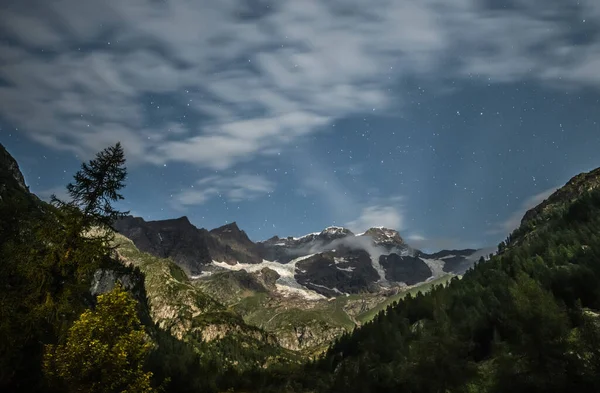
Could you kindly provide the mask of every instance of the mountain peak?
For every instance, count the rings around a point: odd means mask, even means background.
[[[349,230],[349,229],[337,226],[331,226],[326,228],[317,235],[318,238],[324,238],[328,240],[346,237],[347,236],[354,236],[354,233]]]
[[[234,221],[232,222],[224,225],[214,229],[210,232],[217,233],[238,232],[242,232],[237,224],[238,223]]]
[[[180,221],[182,222],[191,224],[191,222],[190,222],[188,217],[184,215],[185,216],[182,216],[176,219],[176,221]]]
[[[0,146],[0,169],[3,173],[1,174],[3,177],[5,172],[9,177],[13,179],[17,187],[23,191],[29,193],[29,190],[25,183],[25,181],[22,173],[17,162],[4,147],[1,143]]]
[[[383,227],[371,227],[360,236],[368,236],[372,238],[375,242],[379,244],[400,245],[404,245],[405,243],[397,230],[391,229]]]

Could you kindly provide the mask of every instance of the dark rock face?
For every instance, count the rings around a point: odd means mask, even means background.
[[[409,256],[401,256],[392,252],[392,254],[380,256],[379,261],[380,264],[384,270],[386,279],[390,281],[403,282],[408,285],[413,285],[426,280],[432,276],[432,272],[425,262],[417,257]]]
[[[142,218],[129,216],[117,221],[113,226],[115,230],[132,240],[139,250],[163,258],[171,258],[190,275],[200,274],[204,265],[209,264],[212,260],[209,250],[210,236],[208,231],[194,227],[186,217],[171,220],[153,221],[146,222]]]
[[[374,285],[379,279],[379,275],[373,267],[371,259],[368,253],[363,250],[349,250],[337,251],[338,250],[315,255],[299,262],[296,265],[295,277],[298,283],[323,295],[328,297],[337,296],[343,293],[357,293],[374,290]]]
[[[25,183],[24,178],[16,160],[9,154],[2,144],[0,144],[0,187],[5,188],[7,183],[11,183],[25,193],[29,193],[29,190]]]
[[[237,262],[244,263],[260,263],[262,260],[257,245],[252,242],[244,231],[240,229],[235,222],[209,231],[210,236],[218,241],[209,243],[209,249],[210,253],[213,260],[222,261],[234,264]]]
[[[229,224],[211,231],[210,232],[203,228],[197,228],[189,222],[187,217],[169,220],[151,221],[146,222],[142,218],[129,216],[117,221],[113,226],[115,230],[132,240],[140,250],[162,258],[171,258],[190,275],[198,275],[214,260],[231,264],[240,263],[258,263],[262,261],[255,244],[247,237],[246,233],[238,228],[236,223]]]

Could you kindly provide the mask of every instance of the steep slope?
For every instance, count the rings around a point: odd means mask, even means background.
[[[262,258],[256,245],[248,238],[247,234],[238,227],[236,222],[211,230],[209,233],[215,241],[209,243],[209,251],[213,261],[227,262],[233,264],[238,263],[260,263]]]
[[[2,144],[0,144],[0,196],[7,198],[9,193],[12,194],[20,193],[21,195],[25,195],[29,194],[29,188],[26,186],[24,178],[15,159],[11,156]]]
[[[207,342],[233,334],[248,337],[254,340],[271,344],[276,344],[275,339],[259,329],[245,324],[237,314],[231,312],[191,283],[184,272],[176,265],[167,259],[163,259],[138,251],[133,242],[123,236],[117,235],[115,239],[118,253],[124,264],[138,267],[145,276],[145,283],[146,291],[149,301],[151,315],[155,323],[181,340],[187,336],[196,336]]]
[[[199,230],[189,222],[188,218],[184,216],[177,219],[145,222],[142,218],[130,216],[117,221],[113,226],[117,232],[132,240],[139,250],[161,258],[171,258],[190,275],[196,275],[202,273],[202,267],[212,262],[209,250],[209,236],[207,231]]]

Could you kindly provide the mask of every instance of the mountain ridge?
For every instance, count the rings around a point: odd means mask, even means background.
[[[235,221],[210,230],[193,226],[185,216],[172,220],[145,221],[141,218],[129,216],[116,222],[113,228],[133,241],[140,250],[162,257],[170,257],[192,277],[202,277],[227,268],[223,263],[231,266],[277,262],[284,265],[296,260],[292,278],[306,288],[327,296],[376,291],[383,285],[391,282],[395,285],[407,284],[412,285],[440,275],[435,272],[456,273],[454,267],[461,265],[460,274],[473,262],[468,257],[478,251],[470,249],[426,254],[409,246],[396,230],[382,227],[373,227],[358,235],[346,228],[334,226],[298,237],[280,237],[276,235],[264,241],[252,242]],[[446,261],[439,256],[451,255],[455,259]],[[395,267],[402,263],[411,264],[412,268]],[[386,268],[395,271],[388,274]],[[339,287],[345,287],[348,291],[342,291]],[[423,257],[431,260],[426,262]]]

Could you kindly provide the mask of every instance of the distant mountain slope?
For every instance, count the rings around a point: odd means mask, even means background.
[[[199,229],[192,225],[186,216],[176,219],[146,222],[142,218],[129,216],[116,222],[113,226],[116,231],[131,239],[140,250],[162,258],[171,258],[190,276],[200,275],[214,260],[234,264],[238,262],[243,263],[257,263],[261,261],[255,246],[238,227],[235,223],[216,229],[210,232],[203,228]]]

